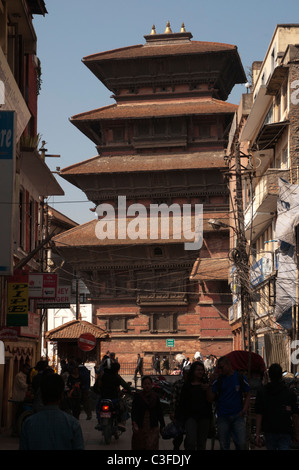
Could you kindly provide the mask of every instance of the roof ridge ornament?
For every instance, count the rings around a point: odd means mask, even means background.
[[[151,33],[149,34],[154,35],[156,34],[156,29],[154,24],[152,27]]]
[[[166,28],[164,34],[168,34],[172,33],[171,26],[170,28],[170,23],[168,20],[167,23]]]
[[[180,31],[181,33],[185,33],[186,31],[184,23],[184,21],[181,26],[181,30]]]

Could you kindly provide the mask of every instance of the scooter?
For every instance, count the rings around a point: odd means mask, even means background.
[[[105,443],[108,445],[111,443],[112,435],[117,440],[118,440],[123,431],[122,427],[118,424],[118,405],[109,399],[103,399],[100,403],[100,424],[97,428],[102,431]]]

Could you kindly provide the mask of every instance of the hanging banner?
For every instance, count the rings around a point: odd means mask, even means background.
[[[275,236],[280,242],[280,246],[277,255],[278,267],[276,281],[276,303],[274,315],[275,320],[284,328],[288,330],[292,328],[293,324],[292,317],[292,308],[296,303],[297,291],[296,293],[297,277],[297,264],[296,243],[295,228],[299,223],[298,202],[299,204],[299,185],[289,183],[281,178],[279,178],[279,196],[277,204],[277,218],[275,230]]]
[[[28,274],[19,274],[8,278],[7,295],[7,320],[6,322],[7,326],[28,326]]]

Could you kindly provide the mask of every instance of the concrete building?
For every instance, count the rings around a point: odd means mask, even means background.
[[[0,0],[0,167],[0,216],[2,227],[0,238],[0,341],[4,351],[0,367],[0,428],[7,428],[11,423],[11,405],[8,401],[11,397],[14,378],[26,361],[33,366],[40,359],[41,311],[35,307],[34,300],[28,298],[28,277],[30,273],[42,272],[44,267],[43,248],[46,239],[45,198],[51,195],[63,195],[63,191],[45,162],[45,151],[40,151],[37,118],[37,103],[41,80],[41,66],[36,53],[37,38],[32,21],[35,15],[46,15],[47,11],[43,0]]]
[[[277,25],[263,61],[253,63],[251,93],[243,96],[232,130],[235,139],[239,141],[244,154],[251,157],[242,159],[244,166],[251,171],[243,175],[243,194],[245,231],[250,254],[250,288],[252,293],[251,314],[251,325],[252,339],[255,349],[264,356],[268,364],[274,361],[280,362],[286,369],[291,370],[291,356],[290,341],[298,336],[298,315],[295,308],[288,311],[289,318],[293,318],[292,326],[287,328],[277,316],[279,304],[279,292],[282,288],[279,273],[282,263],[279,264],[279,255],[282,251],[282,242],[277,233],[277,210],[281,195],[279,188],[282,180],[293,185],[293,192],[296,193],[296,188],[299,183],[298,160],[299,77],[299,24],[282,24]],[[237,331],[240,326],[240,299],[235,295],[236,302],[232,308],[230,320],[233,330]],[[291,296],[291,292],[297,283],[297,261],[291,260],[287,272],[292,276],[291,289],[285,289],[285,302]],[[227,152],[234,156],[234,150],[232,145]],[[297,293],[294,303],[298,305]]]

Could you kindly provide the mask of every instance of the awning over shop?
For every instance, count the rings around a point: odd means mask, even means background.
[[[257,145],[259,150],[264,150],[269,149],[274,147],[287,127],[290,121],[283,121],[281,122],[277,122],[269,124],[265,124],[261,129],[255,141],[256,146]]]

